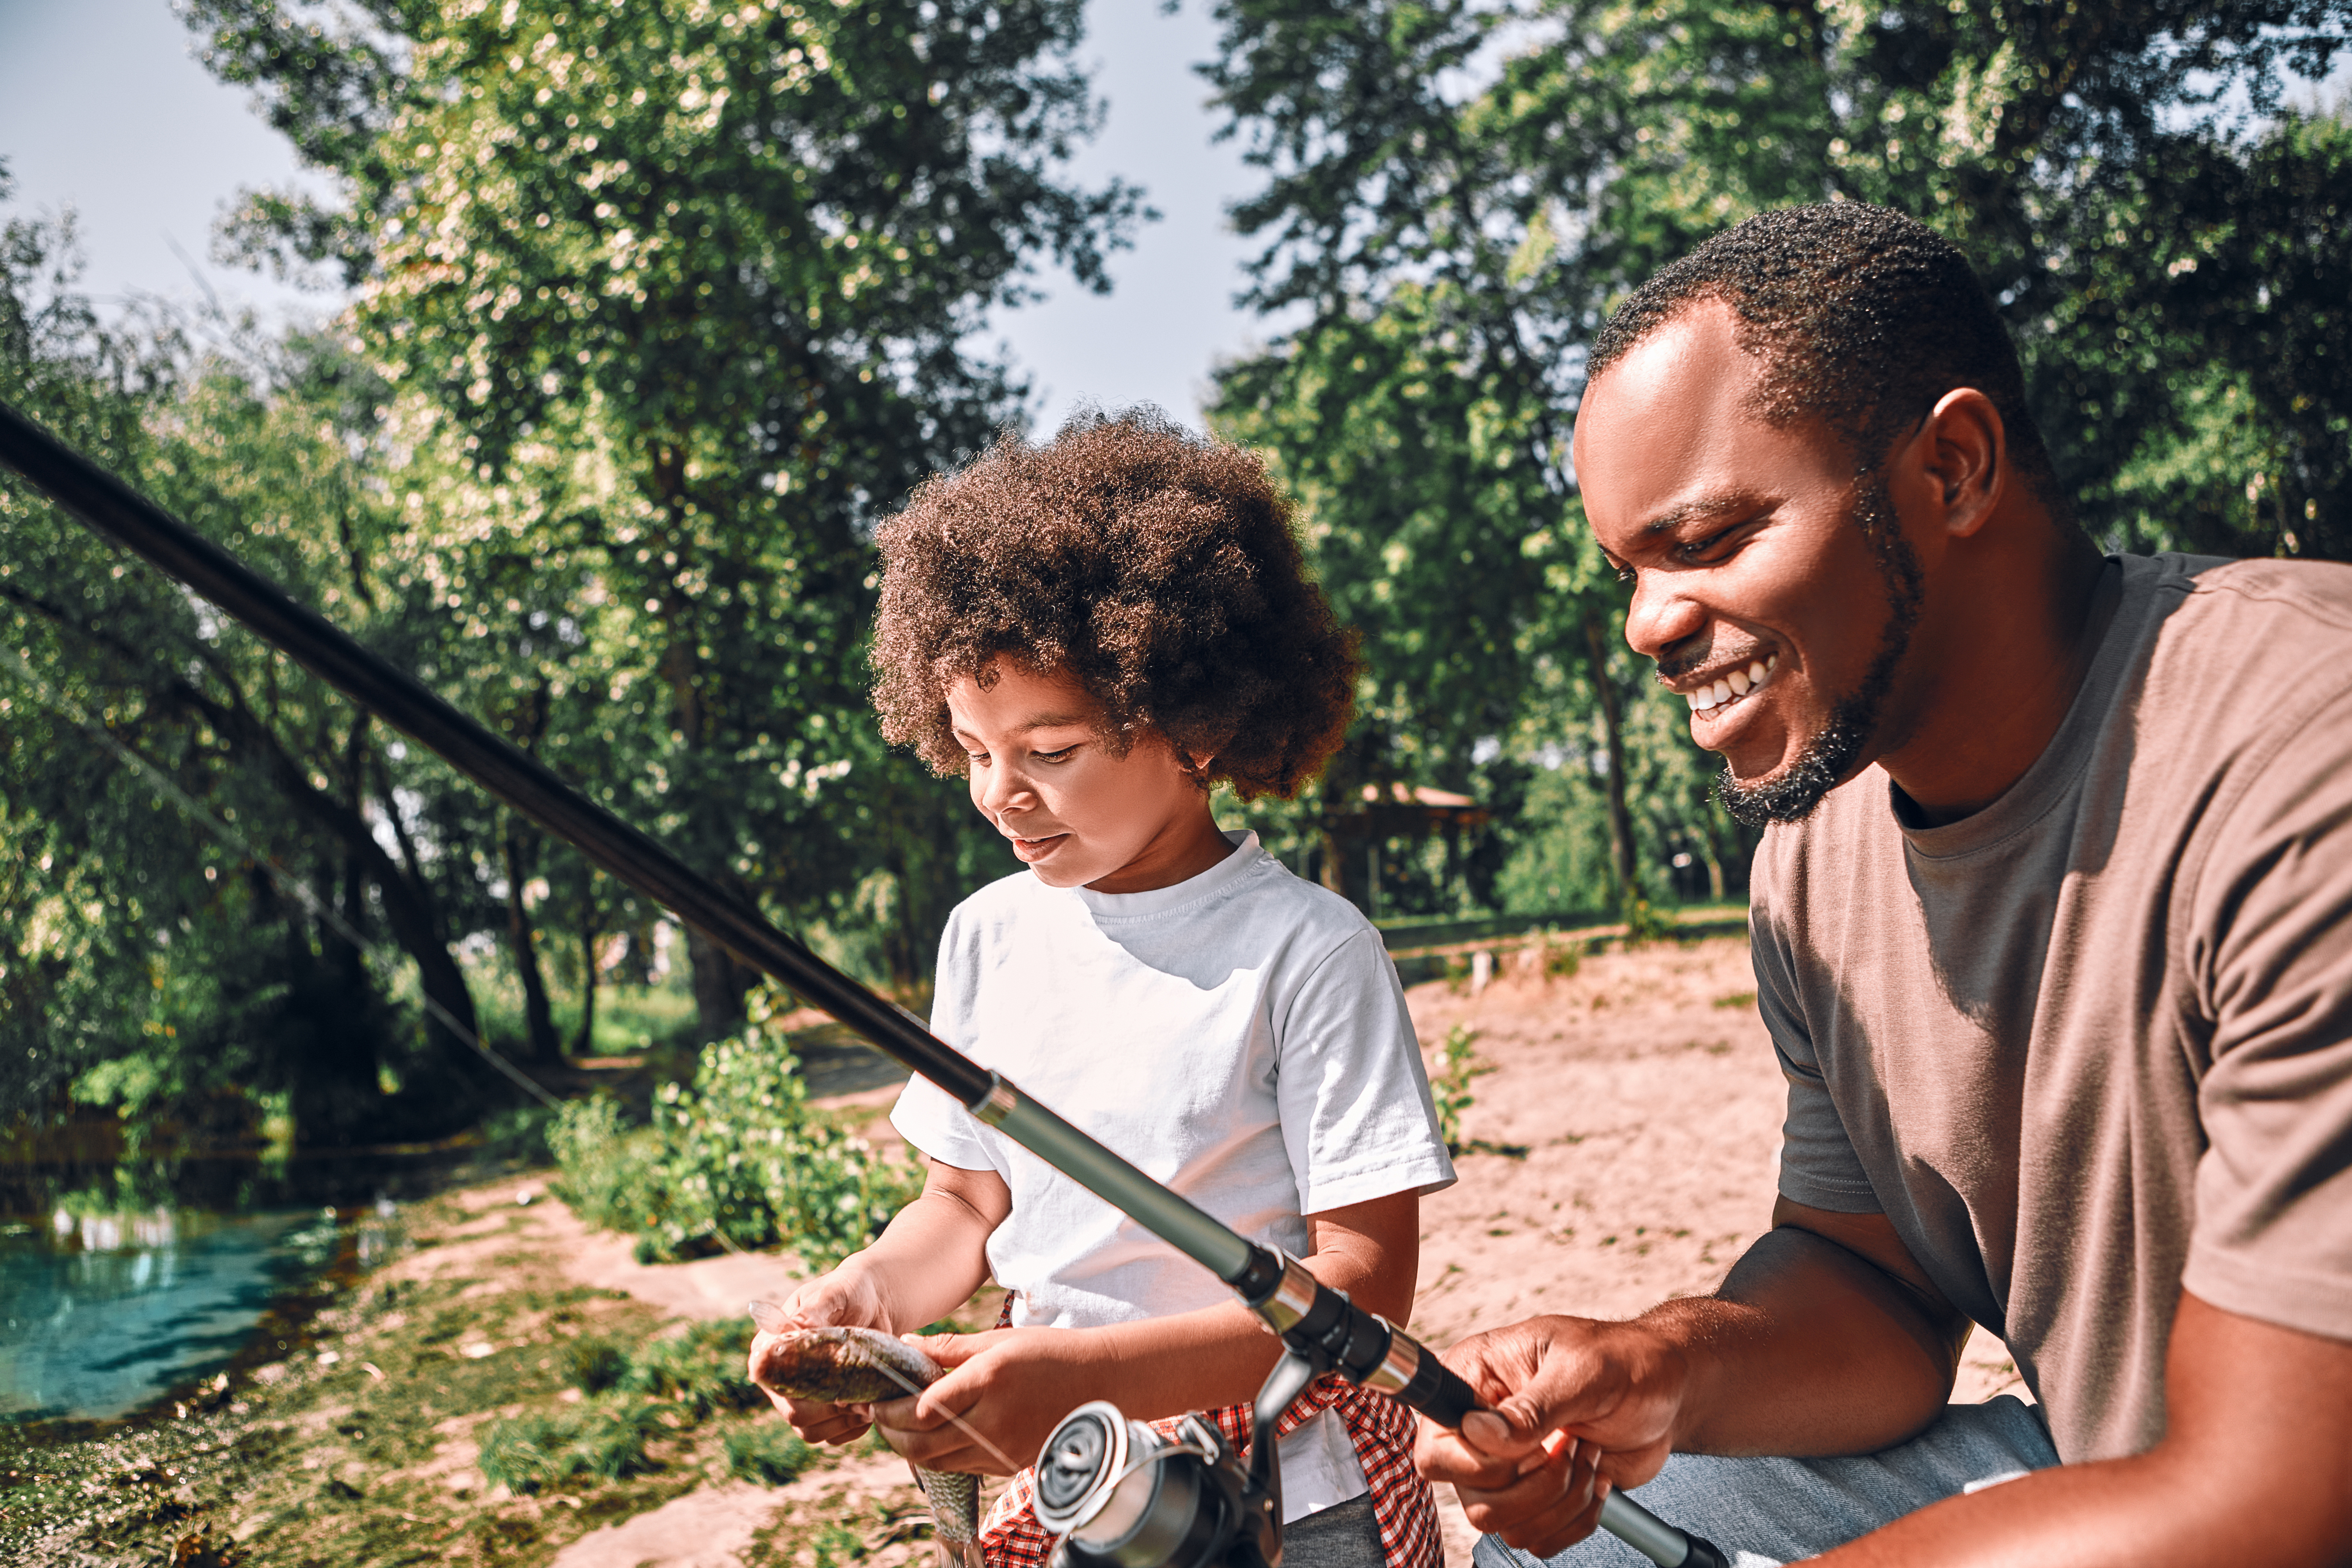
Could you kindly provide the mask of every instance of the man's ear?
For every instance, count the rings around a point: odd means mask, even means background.
[[[1924,475],[1941,502],[1945,531],[1952,538],[1967,538],[1976,533],[1991,515],[2005,488],[2007,474],[2005,426],[1990,399],[1976,389],[1962,387],[1945,393],[1929,414],[1918,449]]]

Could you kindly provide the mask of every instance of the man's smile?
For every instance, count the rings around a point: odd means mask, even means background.
[[[1777,652],[1703,679],[1682,692],[1694,713],[1712,712],[1738,703],[1769,682],[1780,661]]]

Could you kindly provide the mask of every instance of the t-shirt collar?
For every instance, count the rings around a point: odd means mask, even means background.
[[[2038,822],[2064,797],[2090,757],[2115,701],[2141,650],[2163,573],[2160,563],[2138,557],[2110,557],[2108,571],[2121,577],[2115,588],[2103,580],[2100,592],[2119,595],[2091,663],[2062,723],[2038,759],[2010,788],[1988,806],[1958,821],[1927,828],[1906,821],[1907,803],[1883,773],[1890,809],[1912,852],[1937,860],[1970,854],[2001,842]]]
[[[1098,918],[1127,919],[1157,915],[1211,896],[1244,875],[1260,858],[1258,837],[1253,830],[1224,831],[1223,837],[1235,847],[1223,860],[1191,878],[1169,887],[1131,893],[1102,893],[1084,886],[1072,889]]]

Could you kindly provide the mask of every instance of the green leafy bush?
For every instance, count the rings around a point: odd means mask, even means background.
[[[827,1268],[864,1244],[920,1190],[920,1168],[909,1158],[886,1158],[834,1115],[811,1105],[795,1060],[761,1006],[745,1033],[704,1047],[692,1086],[667,1083],[656,1093],[649,1127],[628,1130],[614,1102],[601,1097],[565,1106],[547,1136],[562,1172],[560,1193],[590,1225],[637,1235],[640,1260],[656,1261],[729,1249],[790,1247],[809,1268]]]

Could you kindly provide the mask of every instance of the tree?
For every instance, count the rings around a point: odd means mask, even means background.
[[[16,678],[0,695],[0,813],[9,823],[10,853],[0,888],[0,984],[7,998],[0,1061],[11,1104],[35,1109],[68,1090],[153,1120],[235,1088],[287,1094],[303,1142],[333,1144],[363,1127],[437,1130],[481,1097],[469,1047],[436,1019],[420,1053],[401,1048],[383,976],[342,931],[385,932],[415,966],[424,994],[467,1033],[475,1014],[431,889],[389,857],[374,837],[371,725],[285,658],[215,617],[18,483],[0,484],[0,617]],[[175,331],[105,328],[75,288],[69,234],[12,220],[0,258],[0,394],[297,590],[332,603],[348,594],[382,516],[355,472],[333,411],[348,367],[331,343],[287,344],[274,368],[194,352]],[[224,820],[293,883],[316,890],[333,920],[305,905],[238,847],[208,837],[177,796]],[[390,1071],[419,1091],[389,1104],[381,1080]],[[125,766],[118,748],[170,781],[168,788]]]
[[[1381,0],[1370,5],[1225,0],[1222,58],[1206,72],[1265,183],[1233,216],[1263,241],[1248,298],[1265,310],[1305,310],[1307,321],[1219,379],[1222,426],[1274,447],[1306,497],[1326,579],[1339,596],[1474,608],[1448,635],[1373,638],[1381,689],[1448,691],[1465,639],[1527,650],[1483,670],[1480,715],[1570,701],[1520,738],[1517,766],[1599,714],[1613,750],[1640,749],[1611,713],[1611,684],[1592,633],[1614,615],[1607,586],[1587,568],[1530,574],[1528,562],[1576,539],[1567,441],[1581,384],[1582,346],[1627,289],[1714,232],[1768,206],[1858,198],[1903,207],[1956,237],[2008,311],[2061,473],[2087,525],[2110,543],[2328,553],[2352,548],[2346,300],[2352,296],[2343,121],[2285,107],[2292,80],[2324,76],[2352,16],[2341,0],[2048,8],[1975,0],[1862,10],[1833,4],[1618,5],[1606,0]],[[1376,743],[1391,767],[1460,755],[1448,701]],[[1493,430],[1527,480],[1515,488],[1428,458]],[[1448,556],[1423,550],[1419,520],[1441,515],[1465,547]],[[1624,854],[1646,814],[1617,800],[1606,813]],[[1363,473],[1366,452],[1395,456],[1374,483],[1316,484],[1315,476]],[[1551,679],[1540,661],[1582,657],[1582,688]],[[1631,755],[1604,770],[1612,781],[1645,772]]]
[[[1036,258],[1053,257],[1092,288],[1139,209],[1129,186],[1077,191],[1052,174],[1097,115],[1068,55],[1080,32],[1078,0],[901,0],[854,8],[768,1],[728,8],[373,0],[367,16],[406,45],[305,26],[294,8],[262,0],[201,0],[189,9],[218,72],[260,88],[268,113],[345,191],[341,216],[257,196],[241,232],[285,257],[339,262],[363,290],[354,330],[386,379],[406,533],[396,569],[440,595],[462,629],[431,657],[447,685],[545,703],[545,754],[564,771],[587,736],[607,773],[578,772],[701,863],[813,921],[865,904],[906,926],[880,946],[894,973],[920,973],[945,900],[898,882],[940,826],[942,787],[866,741],[861,647],[875,584],[867,535],[873,518],[1018,410],[1018,384],[962,347],[988,306],[1021,298]],[[690,952],[705,1031],[734,1022],[749,976],[697,932]]]

